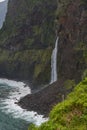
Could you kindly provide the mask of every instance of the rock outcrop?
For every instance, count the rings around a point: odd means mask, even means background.
[[[64,0],[66,1],[60,0],[58,5],[57,16],[56,25],[58,29],[58,33],[60,37],[59,47],[58,60],[58,70],[59,78],[65,78],[65,80],[74,80],[76,83],[80,81],[83,77],[83,73],[86,71],[87,67],[87,56],[86,52],[87,48],[87,21],[87,1],[85,0]]]

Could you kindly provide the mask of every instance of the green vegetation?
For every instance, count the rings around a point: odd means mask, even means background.
[[[6,43],[11,43],[12,47],[13,45],[12,41],[15,42],[15,41],[17,42],[13,44],[17,49],[16,44],[21,44],[23,46],[27,49],[34,48],[43,48],[43,46],[45,47],[52,46],[55,41],[55,35],[54,22],[55,16],[56,4],[56,0],[55,1],[55,2],[52,0],[46,1],[46,3],[42,0],[24,0],[14,1],[14,2],[9,1],[8,7],[8,11],[5,22],[4,23],[3,27],[0,31],[0,45],[4,46],[8,44]],[[51,8],[48,7],[52,6],[51,7]]]
[[[7,75],[12,78],[14,78],[14,74],[15,75],[19,78],[27,80],[30,78],[32,80],[33,84],[37,85],[38,83],[38,85],[45,84],[48,82],[49,82],[50,78],[50,74],[51,70],[50,66],[52,50],[51,48],[46,48],[48,49],[29,50],[14,52],[15,53],[11,52],[10,52],[6,50],[5,51],[0,50],[0,73],[2,76]],[[4,74],[3,72],[4,69]]]
[[[56,106],[53,109],[50,114],[50,118],[48,122],[44,123],[39,127],[37,127],[33,125],[30,126],[29,130],[87,130],[87,78],[86,78],[76,86],[73,92],[67,96],[67,98],[64,102],[60,103]]]
[[[69,79],[64,82],[64,86],[67,90],[71,88],[75,87],[75,85],[76,85],[74,80],[71,80]]]
[[[18,79],[26,80],[30,81],[33,85],[33,86],[37,86],[49,83],[50,78],[51,60],[52,49],[55,43],[55,34],[54,23],[56,6],[56,0],[44,0],[46,1],[40,0],[16,0],[12,1],[9,1],[8,6],[8,10],[5,21],[1,30],[0,31],[0,73],[1,77],[17,78]]]
[[[60,0],[58,4],[58,8],[56,12],[57,19],[55,21],[57,30],[59,27],[60,44],[61,54],[59,53],[58,57],[59,57],[58,65],[62,66],[62,70],[58,67],[59,69],[59,79],[61,74],[63,76],[60,77],[68,78],[64,81],[64,86],[68,89],[72,87],[74,87],[75,87],[74,89],[67,97],[66,100],[61,103],[60,103],[54,107],[49,116],[49,121],[45,123],[38,127],[34,125],[29,126],[29,130],[87,130],[87,44],[86,46],[87,40],[87,34],[86,36],[87,24],[84,22],[86,21],[85,17],[87,17],[87,11],[85,7],[87,6],[87,0],[84,0],[76,1],[76,3],[71,0]],[[65,57],[69,56],[65,54],[69,51],[70,48],[72,53],[68,53],[70,55],[71,54],[70,60]],[[82,15],[79,19],[78,15],[74,15],[75,13],[78,14],[78,12],[79,10]],[[83,81],[79,83],[76,87],[75,86],[75,81],[76,83],[81,80],[82,77]],[[65,71],[66,68],[66,76],[64,72],[63,75],[61,73],[61,71]],[[67,72],[70,68],[69,77],[67,76],[68,74],[68,72]],[[69,64],[66,64],[71,60],[72,61],[74,61]],[[65,68],[64,67],[65,63],[67,67]],[[74,29],[72,28],[75,26],[76,26]],[[80,21],[81,19],[82,17],[82,21]],[[66,59],[67,61],[65,61],[65,58],[66,58]],[[74,21],[71,20],[74,19]],[[61,24],[62,26],[62,27],[60,26]],[[73,66],[72,69],[71,66],[72,66]],[[75,67],[74,70],[73,67],[74,67]],[[74,7],[76,6],[77,8]],[[63,51],[64,48],[64,53]],[[72,79],[74,80],[69,80]],[[72,5],[71,3],[72,1]],[[80,8],[81,6],[81,10]],[[84,15],[83,13],[84,11]],[[78,17],[78,21],[77,19]],[[64,43],[63,41],[64,39]],[[68,41],[69,39],[69,43]],[[63,58],[64,55],[64,59]],[[62,64],[61,62],[62,60]]]

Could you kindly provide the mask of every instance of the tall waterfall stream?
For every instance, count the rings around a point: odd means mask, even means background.
[[[51,80],[50,84],[54,83],[53,82],[57,81],[57,59],[58,47],[58,43],[59,37],[57,37],[55,44],[55,48],[53,50],[51,58]]]

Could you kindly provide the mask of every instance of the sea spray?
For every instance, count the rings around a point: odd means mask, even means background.
[[[51,84],[56,81],[57,81],[57,58],[58,46],[58,42],[59,38],[57,37],[55,44],[55,48],[53,50],[51,58],[51,80],[50,84]]]
[[[31,112],[21,108],[21,107],[16,104],[17,101],[18,103],[18,100],[26,95],[31,93],[31,89],[28,87],[30,86],[28,86],[22,82],[19,82],[6,79],[0,79],[0,85],[2,85],[2,87],[6,87],[7,85],[7,88],[10,88],[9,94],[8,94],[7,98],[3,98],[0,100],[0,104],[2,104],[2,108],[1,106],[0,108],[3,112],[7,114],[11,114],[14,118],[22,119],[25,120],[30,123],[36,123],[34,124],[39,125],[44,122],[48,120],[47,118],[43,118],[43,115],[38,115],[37,112],[31,111]]]

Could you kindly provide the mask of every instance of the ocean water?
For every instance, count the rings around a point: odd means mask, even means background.
[[[48,120],[47,118],[43,118],[43,115],[39,115],[35,112],[32,111],[30,112],[21,108],[21,107],[16,104],[17,101],[21,98],[27,94],[31,93],[31,88],[30,90],[29,86],[25,85],[23,82],[19,82],[6,79],[0,79],[0,130],[27,130],[30,123],[35,123],[33,124],[39,125],[44,122]]]

